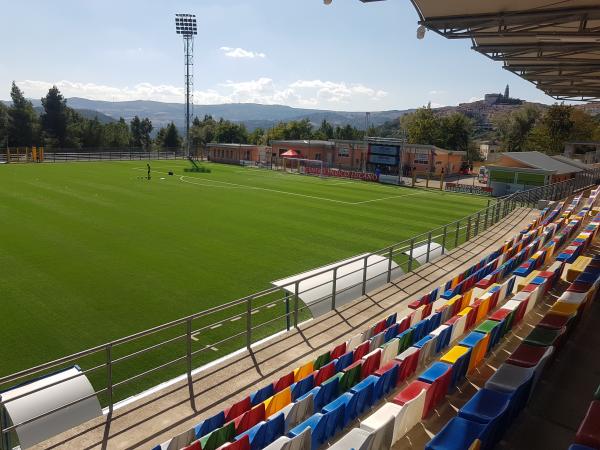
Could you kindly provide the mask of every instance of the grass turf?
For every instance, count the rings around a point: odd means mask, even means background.
[[[269,287],[271,281],[347,257],[381,248],[464,216],[485,207],[486,199],[462,195],[397,187],[337,179],[322,179],[233,166],[211,165],[211,174],[184,173],[186,161],[152,161],[153,180],[145,181],[145,161],[0,166],[0,229],[3,235],[0,250],[0,286],[3,322],[0,332],[0,375],[4,375],[187,315]],[[124,363],[114,376],[118,380],[185,354],[181,341]],[[193,348],[200,349],[245,328],[244,318],[237,322],[196,335]],[[197,354],[193,364],[200,364],[244,345],[242,336]],[[118,398],[183,371],[184,363],[123,388]],[[284,322],[275,320],[253,334],[254,340],[282,328]],[[153,336],[154,341],[182,334],[184,327]],[[283,306],[277,307],[254,323],[267,322],[269,318],[283,314]],[[85,369],[102,361],[102,354],[78,362]],[[194,323],[195,329],[234,310]],[[114,357],[140,347],[135,345],[115,350]],[[94,383],[102,385],[104,375],[96,374]],[[166,175],[172,169],[176,176]]]

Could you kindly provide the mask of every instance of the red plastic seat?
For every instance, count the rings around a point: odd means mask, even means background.
[[[409,402],[420,394],[423,389],[426,389],[425,406],[422,415],[422,419],[426,418],[432,408],[436,390],[431,388],[431,384],[416,380],[412,382],[398,394],[393,398],[392,402],[402,406],[403,405]]]
[[[386,328],[387,324],[387,320],[385,319],[384,319],[379,322],[378,322],[374,328],[373,333],[373,335],[377,334],[381,332]]]
[[[243,437],[238,440],[234,442],[225,444],[217,449],[218,450],[251,450],[249,437],[248,435],[244,435]]]
[[[537,365],[548,349],[542,346],[536,346],[523,343],[522,342],[506,361],[506,363],[523,367],[533,367]]]
[[[370,341],[366,341],[364,342],[355,348],[354,352],[353,357],[354,362],[361,360],[369,351],[370,347]]]
[[[346,353],[346,342],[343,342],[343,343],[337,346],[330,352],[331,358],[331,360],[337,359],[341,356]]]
[[[600,401],[593,401],[589,407],[585,417],[578,430],[576,435],[575,442],[578,444],[587,446],[593,448],[600,448]]]
[[[551,313],[551,312],[546,314],[538,324],[538,326],[545,328],[556,329],[560,329],[566,325],[574,316],[566,316],[566,315]]]
[[[314,385],[319,386],[325,381],[332,377],[335,373],[335,362],[333,361],[328,364],[322,367],[318,370],[314,379]]]
[[[181,450],[202,450],[201,444],[199,440],[196,440],[188,446],[185,447]]]
[[[251,402],[250,395],[242,400],[234,404],[230,407],[224,411],[225,415],[225,422],[228,422],[237,418],[244,413],[252,408],[252,404]]]
[[[236,435],[240,434],[246,431],[254,426],[260,422],[266,419],[265,412],[265,404],[261,402],[253,408],[251,410],[247,411],[235,419],[234,423],[236,431]]]
[[[500,322],[506,319],[512,312],[511,310],[501,308],[495,312],[489,317],[491,320],[500,321]]]
[[[277,393],[290,386],[294,383],[294,375],[293,371],[281,377],[280,379],[273,383],[274,392]]]
[[[374,373],[379,368],[381,359],[381,349],[378,348],[364,357],[362,360],[363,362],[361,370],[361,380]]]

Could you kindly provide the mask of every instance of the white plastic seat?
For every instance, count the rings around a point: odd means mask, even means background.
[[[379,409],[365,420],[361,422],[360,427],[362,429],[369,432],[374,432],[384,424],[390,417],[394,417],[394,430],[393,434],[392,445],[401,438],[400,431],[405,411],[404,407],[393,403],[389,402],[386,403]]]
[[[459,317],[453,325],[450,341],[451,344],[461,337],[464,333],[465,328],[467,319],[467,315],[462,315],[464,316],[459,316]]]
[[[398,355],[399,347],[399,339],[394,338],[389,341],[385,345],[382,352],[381,357],[380,368],[386,364],[394,359]]]
[[[362,344],[365,340],[365,334],[366,333],[362,332],[358,334],[353,336],[348,340],[347,345],[347,351],[354,350],[358,345]]]
[[[402,406],[404,412],[399,428],[398,440],[402,437],[421,421],[422,416],[425,406],[426,391],[424,388],[420,394]]]

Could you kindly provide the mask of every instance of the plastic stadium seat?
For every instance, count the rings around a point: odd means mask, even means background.
[[[303,432],[291,439],[287,437],[280,438],[273,443],[264,449],[267,450],[311,450],[311,429],[307,427]],[[281,445],[274,443],[280,440],[284,440]]]
[[[317,357],[314,362],[314,370],[318,370],[322,367],[327,364],[331,361],[331,355],[329,351],[327,351],[327,352]]]
[[[373,336],[378,334],[380,333],[387,328],[387,319],[381,319],[373,328]]]
[[[199,439],[202,450],[215,450],[222,445],[233,440],[235,433],[235,427],[233,422],[229,422],[229,423],[218,429]]]
[[[591,402],[585,417],[580,426],[576,434],[575,443],[582,445],[586,445],[593,448],[600,448],[600,401],[595,400]]]
[[[311,374],[295,383],[290,387],[291,389],[292,401],[294,401],[308,392],[315,387],[314,375]]]
[[[500,339],[500,322],[495,321],[491,320],[486,320],[480,324],[474,331],[479,332],[485,334],[489,334],[489,340],[487,352],[489,354],[493,348],[497,345]]]
[[[486,389],[504,393],[511,395],[511,410],[510,414],[511,418],[516,416],[526,404],[533,382],[535,372],[534,368],[526,368],[509,364],[503,364],[498,369],[488,380],[485,384]]]
[[[345,353],[338,358],[337,359],[337,363],[336,361],[335,368],[336,372],[339,372],[345,369],[353,363],[353,351],[348,351],[350,352]]]
[[[354,349],[354,362],[361,360],[365,355],[369,353],[370,342],[369,341],[365,341]]]
[[[344,341],[343,343],[336,346],[330,353],[331,359],[334,360],[345,354],[347,349],[346,348],[346,344]]]
[[[325,381],[332,377],[336,373],[335,366],[335,362],[332,361],[319,369],[314,378],[314,385],[317,386],[321,385]]]
[[[353,336],[347,341],[346,346],[347,350],[350,351],[354,350],[358,345],[359,345],[366,341],[365,334],[362,332]]]
[[[377,349],[366,355],[362,359],[363,363],[361,369],[361,379],[363,379],[370,375],[374,372],[380,367],[381,355],[381,349],[377,348]]]
[[[399,325],[400,324],[394,323],[385,330],[384,335],[384,342],[388,342],[399,334]]]
[[[425,407],[425,403],[427,392],[427,390],[424,386],[419,393],[410,399],[405,395],[401,398],[395,397],[392,402],[401,406],[402,406],[404,411],[399,431],[399,436],[404,436],[409,431],[418,423],[421,421],[422,415]]]
[[[485,442],[486,438],[486,425],[482,424],[458,417],[454,417],[443,428],[425,447],[426,450],[467,450],[478,440]]]
[[[372,406],[375,401],[373,396],[374,388],[379,378],[374,375],[370,375],[370,376],[361,381],[351,388],[350,392],[355,395],[360,395],[360,399],[365,401],[364,409]]]
[[[431,335],[427,335],[417,342],[415,342],[412,346],[420,349],[418,366],[424,366],[433,356],[432,349],[433,344]]]
[[[531,345],[544,346],[542,347],[556,346],[560,339],[562,337],[566,330],[565,328],[558,329],[554,329],[544,328],[538,326],[533,329],[523,342]]]
[[[397,361],[401,362],[400,371],[400,381],[402,381],[414,374],[417,368],[419,360],[420,349],[415,347],[410,347],[395,358]]]
[[[461,380],[465,377],[469,365],[471,352],[471,348],[457,345],[452,348],[440,358],[440,361],[453,365],[451,388],[456,387]]]
[[[187,446],[182,448],[182,450],[202,450],[202,448],[199,440],[194,441],[194,442]]]
[[[479,364],[485,357],[487,351],[489,340],[489,335],[476,332],[472,332],[460,341],[460,345],[464,347],[471,347],[471,354],[468,369],[468,373],[475,369]]]
[[[249,438],[248,436],[244,436],[239,440],[235,441],[231,443],[225,444],[217,449],[220,450],[251,450]]]
[[[396,364],[390,363],[386,370],[379,370],[374,373],[377,378],[374,388],[373,393],[373,399],[374,403],[378,401],[389,393],[396,385],[397,380],[398,376],[398,365]]]
[[[412,344],[413,343],[413,339],[412,335],[414,330],[410,328],[402,332],[397,336],[400,341],[399,348],[399,352],[402,352],[409,348]]]
[[[360,381],[360,377],[362,366],[362,361],[357,361],[343,370],[342,375],[339,381],[338,392],[341,393],[345,392],[353,387],[354,385]]]
[[[266,422],[262,421],[243,433],[236,436],[235,440],[243,439],[245,435],[248,436],[251,450],[258,450],[263,449],[265,445]]]
[[[262,421],[266,420],[265,411],[265,406],[263,402],[235,419],[234,424],[235,424],[236,434],[240,434],[246,431]]]
[[[271,416],[279,411],[283,408],[291,403],[291,391],[290,387],[288,387],[273,396],[268,399],[264,402],[265,406],[265,415],[267,418]]]
[[[174,437],[168,441],[154,447],[153,450],[178,450],[189,445],[196,439],[194,429],[192,428]]]
[[[294,375],[293,371],[283,376],[278,380],[274,382],[273,381],[273,385],[274,393],[277,393],[285,389],[290,386],[294,383]]]
[[[545,354],[546,352],[546,347],[528,344],[524,342],[509,356],[505,363],[528,368],[537,366]]]
[[[225,422],[229,422],[229,421],[233,420],[252,408],[250,396],[248,396],[225,410]]]
[[[394,444],[403,437],[400,433],[405,410],[403,407],[394,403],[390,402],[386,403],[374,413],[361,422],[360,427],[361,429],[371,433],[380,428],[382,423],[385,423],[390,417],[394,417],[394,430],[393,434],[392,445]]]
[[[285,433],[285,421],[284,414],[280,412],[280,413],[270,417],[266,422],[265,429],[265,444],[267,445],[271,443],[281,436]]]
[[[377,349],[383,345],[385,341],[385,334],[382,332],[375,335],[370,339],[369,344],[369,352],[373,352],[376,348]]]
[[[288,434],[289,437],[293,438],[299,435],[307,428],[311,428],[311,449],[315,450],[335,434],[340,425],[341,420],[344,413],[344,405],[342,405],[337,408],[325,414],[317,413],[291,430]]]
[[[272,384],[270,384],[256,391],[250,395],[252,405],[256,405],[263,402],[267,399],[274,395],[274,389]]]
[[[435,389],[431,389],[431,384],[416,380],[412,382],[393,398],[393,402],[402,406],[409,404],[415,399],[419,397],[424,390],[425,395],[421,410],[419,412],[419,420],[426,418],[426,417],[432,409],[432,403],[434,399]],[[416,411],[412,412],[416,414]]]
[[[294,370],[294,381],[297,382],[302,379],[306,378],[306,377],[314,372],[314,365],[313,361],[309,361],[309,362],[305,364]]]
[[[348,392],[341,395],[331,402],[323,407],[321,412],[324,414],[328,413],[343,407],[343,414],[341,414],[339,425],[340,429],[344,429],[350,421],[354,420],[358,416],[357,407],[357,402],[358,398],[353,394]]]
[[[338,385],[339,382],[337,378],[333,378],[333,381],[324,383],[322,386],[314,388],[306,394],[298,399],[299,401],[310,395],[314,395],[314,407],[315,411],[320,411],[324,405],[328,403],[337,395]]]
[[[225,415],[223,411],[222,411],[211,417],[206,419],[195,426],[194,429],[195,437],[198,439],[219,428],[224,425],[225,421]]]
[[[285,420],[285,432],[287,433],[291,429],[308,418],[315,412],[314,407],[314,399],[313,395],[308,395],[302,399],[290,404],[281,410],[281,412],[284,416]]]
[[[418,377],[418,381],[422,381],[431,385],[430,389],[432,392],[432,401],[431,408],[433,408],[439,404],[445,397],[449,390],[452,379],[452,372],[453,368],[451,365],[441,362],[437,362],[433,364],[424,372]]]
[[[391,361],[398,355],[399,351],[399,346],[400,342],[398,338],[394,338],[386,342],[382,347],[382,351],[380,365],[384,365]]]
[[[570,445],[568,450],[597,450],[597,449],[590,447],[582,445],[577,444],[574,444]]]
[[[478,391],[458,412],[458,416],[472,421],[484,424],[488,424],[489,442],[486,444],[492,445],[499,442],[509,424],[508,418],[511,399],[510,394],[489,390],[484,388]]]
[[[440,326],[430,333],[430,334],[438,336],[438,340],[437,338],[435,353],[438,354],[448,346],[450,341],[452,327],[445,325],[440,325]]]

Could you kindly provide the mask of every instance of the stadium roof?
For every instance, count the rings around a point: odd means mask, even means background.
[[[554,172],[560,174],[580,172],[582,169],[570,164],[565,163],[551,157],[543,153],[535,151],[531,151],[527,152],[506,152],[501,155],[509,157],[512,159],[535,169],[540,169]]]
[[[545,93],[559,100],[569,100],[600,101],[600,5],[598,0],[460,0],[445,1],[433,0],[411,0],[420,17],[420,24],[450,39],[468,38],[472,40],[473,49],[496,61],[502,61],[506,69],[533,83]]]

